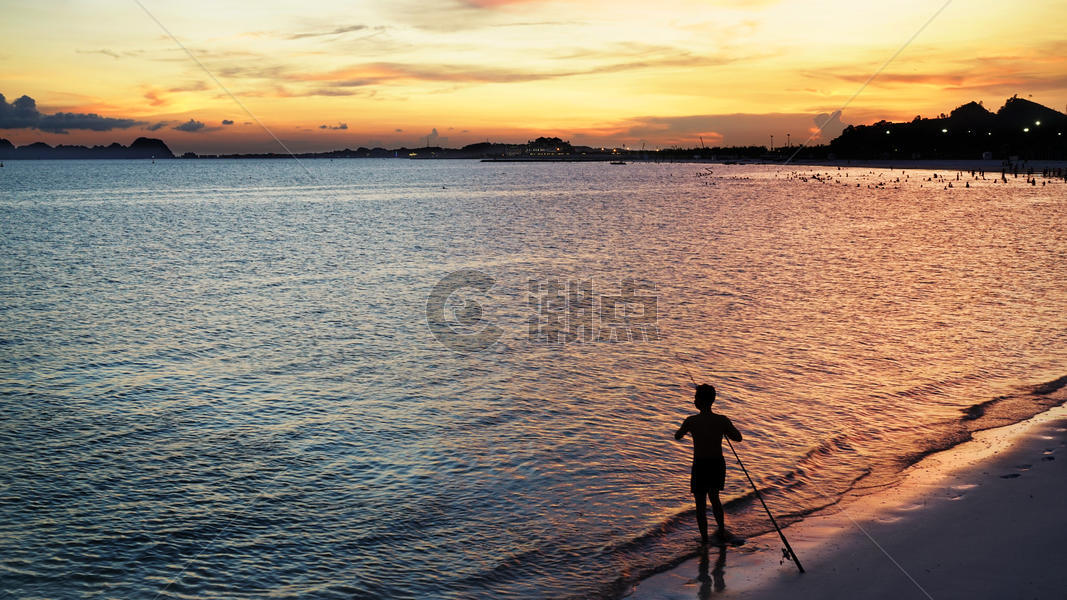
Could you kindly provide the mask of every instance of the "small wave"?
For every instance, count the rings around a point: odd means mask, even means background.
[[[848,443],[849,435],[842,434],[834,437],[822,443],[808,451],[802,458],[800,462],[810,461],[818,456],[822,456],[829,455],[839,450],[844,451],[851,451],[855,449]]]
[[[1034,387],[1033,394],[1038,395],[1048,395],[1062,388],[1067,385],[1067,374],[1055,380],[1038,385]]]
[[[1067,375],[1054,380],[1028,387],[1026,392],[998,396],[992,399],[972,405],[962,410],[963,414],[959,421],[966,426],[968,433],[1022,421],[1066,401],[1067,397],[1049,397],[1067,385]]]
[[[973,405],[963,410],[964,415],[960,418],[965,421],[975,420],[985,415],[987,409],[996,403],[1009,397],[1007,396],[999,396],[987,401]]]

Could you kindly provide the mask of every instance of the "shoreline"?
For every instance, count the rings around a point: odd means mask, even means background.
[[[706,598],[716,591],[744,599],[812,598],[1057,597],[1067,585],[1067,574],[1059,568],[1063,558],[1061,534],[1067,527],[1062,498],[1067,496],[1067,404],[1061,404],[1016,423],[975,432],[970,439],[945,450],[929,454],[904,470],[900,482],[870,494],[851,493],[834,505],[811,514],[783,529],[807,572],[801,576],[792,562],[782,562],[781,541],[774,531],[747,539],[741,547],[711,548],[671,569],[639,581],[624,597],[633,600]]]
[[[437,157],[381,156],[356,157],[346,156],[313,156],[293,155],[208,155],[193,157],[76,157],[8,158],[1,159],[13,164],[42,161],[127,161],[162,162],[206,161],[291,160],[330,161],[390,160],[411,161],[467,161],[489,163],[555,164],[566,163],[599,163],[624,162],[628,165],[653,164],[695,164],[729,166],[756,166],[789,168],[804,167],[831,167],[918,170],[985,171],[991,173],[1016,166],[1021,171],[1032,168],[1038,175],[1042,169],[1067,169],[1067,160],[1047,160],[1041,159],[1012,161],[996,159],[800,159],[789,162],[757,159],[712,159],[708,158],[692,159],[646,159],[638,157],[609,155],[593,157],[523,158],[511,158],[468,156],[441,156]]]
[[[838,159],[834,160],[798,160],[786,164],[773,162],[761,163],[766,165],[824,167],[873,168],[894,170],[899,169],[905,170],[912,169],[931,170],[976,171],[983,170],[989,173],[998,172],[1004,169],[1010,172],[1013,165],[1022,172],[1027,169],[1033,169],[1038,175],[1042,169],[1060,169],[1067,168],[1067,160],[1022,160],[1012,161],[992,159],[917,159],[901,160],[879,159]]]

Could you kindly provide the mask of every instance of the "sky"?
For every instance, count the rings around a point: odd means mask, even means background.
[[[770,144],[829,141],[845,125],[937,115],[975,99],[994,111],[1014,94],[1062,111],[1067,110],[1067,4],[1061,0],[892,2],[738,0],[579,0],[293,1],[0,0],[0,136],[16,143],[127,144],[138,136],[162,138],[174,151],[208,153],[318,151],[344,148],[440,145],[452,148],[483,141],[520,143],[541,135],[558,136],[580,145],[640,148]]]

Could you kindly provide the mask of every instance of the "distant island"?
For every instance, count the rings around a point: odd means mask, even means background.
[[[54,147],[42,142],[16,147],[8,140],[0,138],[0,159],[133,159],[174,158],[175,156],[163,141],[159,139],[139,137],[128,146],[124,146],[116,142],[106,146],[101,145],[90,147],[75,145],[59,145]]]
[[[773,162],[792,160],[886,159],[899,160],[942,159],[965,160],[1067,160],[1067,115],[1037,103],[1013,96],[995,113],[984,108],[980,102],[970,102],[935,118],[916,117],[911,122],[897,123],[882,121],[869,125],[849,126],[836,138],[824,145],[777,147],[755,146],[670,148],[655,150],[576,146],[558,137],[539,137],[524,144],[480,142],[457,148],[429,146],[414,148],[361,148],[294,154],[299,159],[395,158],[420,159],[477,159],[493,161],[530,162],[618,161],[623,160],[674,161],[686,160],[715,161],[754,160]],[[116,143],[106,146],[49,145],[41,142],[16,147],[10,141],[0,138],[0,160],[27,159],[167,159],[176,157],[161,139],[139,137],[126,147]],[[287,153],[263,153],[215,155],[187,152],[180,159],[249,158],[291,158]]]

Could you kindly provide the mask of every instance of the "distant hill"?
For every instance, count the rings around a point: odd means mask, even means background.
[[[116,142],[106,146],[96,146],[90,147],[75,145],[59,145],[54,147],[42,142],[16,147],[8,140],[0,138],[0,159],[131,159],[174,158],[173,154],[164,142],[159,139],[139,137],[128,146],[124,146]]]
[[[890,158],[917,159],[980,159],[984,157],[1004,160],[1016,155],[1021,159],[1067,159],[1067,115],[1028,100],[1012,97],[994,114],[978,103],[970,102],[936,118],[916,118],[909,123],[894,123],[881,121],[872,125],[850,126],[829,144],[830,151],[840,158],[881,159]]]

